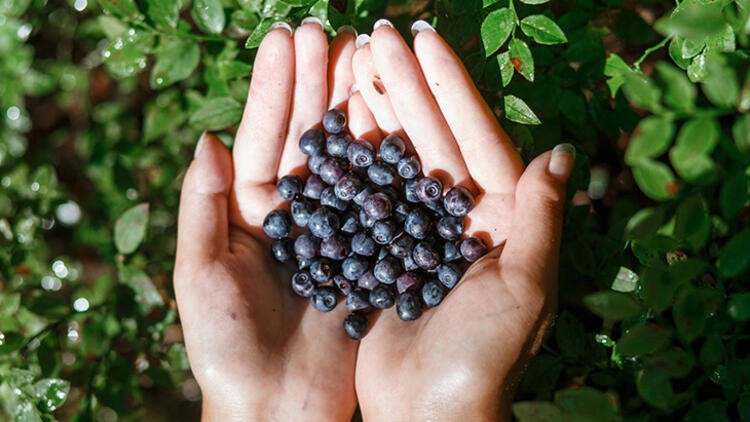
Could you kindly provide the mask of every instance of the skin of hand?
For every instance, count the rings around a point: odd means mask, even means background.
[[[293,32],[287,24],[276,25],[264,39],[256,56],[248,100],[235,140],[232,153],[216,137],[204,134],[196,147],[195,156],[184,178],[179,215],[177,254],[174,277],[175,291],[191,368],[203,394],[203,420],[220,421],[274,420],[285,421],[350,420],[356,406],[354,375],[358,343],[347,338],[341,326],[347,310],[339,305],[329,316],[315,311],[308,302],[292,294],[290,284],[291,273],[273,260],[269,251],[270,244],[261,227],[264,215],[282,205],[275,188],[276,177],[290,173],[304,174],[306,160],[297,147],[301,132],[317,124],[328,107],[345,107],[354,78],[351,65],[355,36],[355,31],[342,28],[330,47],[319,20],[307,19]]]
[[[370,333],[361,341],[356,368],[356,389],[364,421],[473,420],[509,420],[512,395],[525,366],[537,350],[553,317],[556,304],[557,271],[565,186],[575,160],[575,149],[566,143],[536,158],[525,170],[517,151],[472,82],[463,65],[443,39],[423,20],[413,24],[413,52],[388,21],[378,21],[371,36],[359,35],[353,61],[357,92],[349,100],[348,111],[352,135],[376,142],[389,132],[403,135],[420,156],[425,174],[437,176],[445,186],[462,185],[477,195],[476,207],[467,217],[467,233],[484,239],[491,251],[473,265],[439,307],[427,311],[414,322],[401,322],[391,308],[374,317]]]

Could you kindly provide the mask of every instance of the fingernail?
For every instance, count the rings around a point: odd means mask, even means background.
[[[194,152],[194,159],[198,157],[204,148],[205,146],[207,136],[207,132],[204,131],[201,135],[196,145]]]
[[[568,143],[556,145],[552,151],[550,161],[548,166],[548,170],[551,174],[559,177],[566,181],[571,172],[575,161],[576,154],[576,150],[574,146]]]
[[[393,28],[393,25],[389,20],[385,19],[380,19],[376,21],[373,26],[373,30],[377,30],[379,28],[383,26],[387,26]]]
[[[370,36],[366,34],[361,34],[357,36],[355,43],[355,47],[357,48],[361,48],[361,47],[370,43]]]
[[[356,37],[357,37],[358,34],[355,28],[351,26],[347,25],[342,25],[344,26],[339,27],[337,31],[337,35],[345,33],[350,34]]]
[[[433,26],[431,25],[427,22],[423,20],[417,20],[412,24],[411,28],[411,32],[413,36],[415,36],[420,32],[424,30],[428,30],[434,32],[436,32]]]
[[[324,28],[322,21],[318,18],[314,16],[308,16],[301,21],[301,25],[303,25],[309,23],[313,23],[318,25],[322,28]]]
[[[271,25],[270,30],[272,30],[280,28],[287,30],[290,35],[293,33],[293,29],[289,23],[282,21],[277,21]]]
[[[357,87],[356,83],[353,83],[351,86],[350,92],[350,96],[355,94],[360,91],[359,90],[358,85]]]

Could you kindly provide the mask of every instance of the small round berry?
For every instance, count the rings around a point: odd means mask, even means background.
[[[320,286],[315,288],[311,296],[311,303],[314,309],[321,312],[330,312],[336,307],[338,300],[336,289],[330,286]]]
[[[325,182],[330,185],[334,185],[346,173],[348,166],[345,161],[337,158],[329,157],[320,165],[319,177]]]
[[[443,199],[444,208],[449,214],[458,217],[462,217],[468,214],[473,208],[475,204],[475,200],[474,197],[469,190],[461,186],[455,186],[447,192]]]
[[[391,218],[380,220],[375,222],[371,230],[371,235],[375,242],[382,245],[387,245],[400,233],[400,229],[396,222]]]
[[[367,215],[375,220],[380,220],[386,218],[390,215],[392,208],[392,203],[388,196],[382,193],[376,193],[369,196],[364,202],[363,209]]]
[[[360,230],[359,218],[357,213],[350,210],[345,213],[342,217],[343,222],[341,226],[341,231],[347,234],[353,235]]]
[[[306,258],[301,256],[297,256],[297,264],[298,270],[308,270],[313,262],[314,262],[315,258]]]
[[[347,295],[346,300],[346,307],[350,312],[357,311],[361,311],[368,310],[372,307],[369,302],[369,293],[361,289],[355,288]]]
[[[306,131],[301,135],[299,142],[299,149],[305,154],[312,156],[322,155],[325,144],[325,135],[323,131],[319,129],[314,128]]]
[[[363,206],[365,199],[376,192],[375,188],[371,185],[367,185],[357,193],[353,199],[354,203],[359,206]]]
[[[440,249],[441,257],[442,261],[446,263],[450,262],[455,261],[462,258],[459,248],[455,242],[451,241],[446,241],[442,243],[442,248]]]
[[[308,223],[310,217],[315,210],[315,205],[307,198],[302,197],[293,200],[291,204],[291,215],[294,222],[297,226],[302,227],[306,227]]]
[[[304,186],[302,179],[296,175],[286,175],[281,178],[277,183],[277,190],[282,198],[289,201],[293,200],[295,197],[301,193]]]
[[[440,263],[440,256],[433,246],[426,242],[419,242],[414,248],[412,256],[416,264],[421,268],[428,271],[437,268]]]
[[[376,242],[365,233],[363,232],[358,232],[352,237],[351,242],[351,250],[356,253],[363,256],[371,256],[375,255],[377,246]]]
[[[474,262],[483,256],[487,253],[487,248],[485,244],[481,239],[475,237],[471,237],[462,241],[460,245],[460,250],[461,254],[466,260],[470,262]]]
[[[310,297],[315,289],[315,283],[309,272],[305,271],[298,271],[292,276],[291,283],[292,288],[294,292],[300,296],[305,297]]]
[[[332,211],[323,207],[324,208],[319,208],[311,215],[308,223],[308,227],[312,235],[322,239],[333,235],[340,227],[340,223],[337,215]]]
[[[352,139],[349,135],[345,133],[339,134],[332,134],[328,136],[326,143],[326,151],[329,156],[340,158],[347,158],[347,150],[350,143]]]
[[[291,219],[289,213],[284,210],[272,210],[265,218],[263,222],[263,229],[267,236],[273,239],[279,239],[288,237],[291,231]]]
[[[273,256],[277,261],[282,262],[286,262],[291,260],[295,258],[294,249],[294,243],[292,239],[286,238],[278,239],[273,242],[271,246],[271,251]]]
[[[361,288],[371,290],[380,283],[375,277],[372,271],[366,271],[357,281],[357,285]]]
[[[367,167],[373,164],[375,160],[375,149],[369,141],[359,139],[350,143],[347,149],[347,156],[349,161],[353,166],[360,167]]]
[[[381,284],[377,286],[370,292],[369,297],[370,304],[375,308],[380,309],[386,309],[392,307],[395,303],[395,296],[392,289],[385,285]]]
[[[314,237],[311,233],[307,232],[302,234],[297,237],[294,243],[294,250],[296,255],[302,258],[307,259],[311,259],[318,255],[320,244],[320,240]]]
[[[342,274],[345,278],[351,281],[356,281],[364,274],[368,271],[369,267],[369,263],[363,258],[359,256],[355,255],[350,255],[341,263]]]
[[[426,202],[438,200],[442,195],[442,185],[440,181],[436,178],[427,176],[420,179],[417,184],[417,195],[421,202]]]
[[[421,171],[421,164],[416,156],[412,155],[400,159],[397,164],[397,170],[399,175],[404,179],[412,179],[418,176]]]
[[[395,283],[397,278],[403,273],[403,268],[400,259],[393,256],[388,256],[377,262],[373,268],[373,274],[377,280],[382,283],[389,284]]]
[[[396,171],[391,165],[381,161],[377,161],[371,165],[368,169],[367,174],[370,180],[374,183],[378,185],[383,186],[390,185],[394,180],[396,175]]]
[[[397,314],[400,319],[404,321],[412,321],[418,319],[422,313],[421,304],[415,293],[408,291],[400,295],[397,301],[396,306]]]
[[[432,280],[425,283],[422,288],[421,292],[422,300],[426,306],[430,307],[434,307],[439,305],[442,301],[445,296],[445,291],[441,284],[434,280]]]
[[[408,256],[411,257],[412,251],[416,242],[414,238],[407,234],[402,234],[392,241],[388,246],[388,250],[390,254],[394,256],[402,259]]]
[[[417,239],[425,239],[428,235],[431,224],[429,216],[423,211],[418,209],[414,209],[408,214],[404,223],[404,231]]]
[[[446,288],[451,289],[457,284],[461,277],[462,273],[459,267],[452,263],[441,264],[437,269],[437,273],[438,279]]]
[[[323,283],[327,282],[333,275],[334,269],[333,265],[331,261],[325,258],[318,258],[313,261],[309,269],[309,273],[316,282]]]
[[[387,246],[383,246],[379,248],[377,259],[376,261],[379,261],[383,259],[389,255]]]
[[[343,275],[338,274],[333,277],[333,283],[339,290],[342,294],[346,295],[351,292],[353,287],[351,281],[347,280]]]
[[[430,213],[434,215],[434,220],[438,220],[444,216],[448,215],[443,206],[442,200],[437,199],[439,200],[435,200],[423,202],[424,207],[428,209]]]
[[[420,286],[421,282],[421,278],[417,272],[407,272],[399,276],[396,280],[397,290],[400,295],[408,291],[416,289]]]
[[[393,134],[390,134],[384,138],[380,146],[380,154],[383,161],[392,164],[397,164],[402,157],[405,151],[405,144],[403,139],[397,135]]]
[[[321,256],[336,260],[341,260],[345,259],[349,252],[349,240],[340,234],[336,234],[323,239],[320,246],[320,254]]]
[[[345,114],[341,110],[335,109],[331,109],[324,114],[322,123],[325,130],[329,133],[333,134],[337,134],[343,131],[347,123],[347,119]]]
[[[323,154],[322,155],[314,156],[310,157],[307,162],[307,166],[311,174],[319,175],[321,166],[324,161],[329,157]]]
[[[305,186],[302,195],[310,199],[319,200],[323,191],[326,187],[326,185],[320,177],[316,174],[312,174],[307,178]]]
[[[462,218],[451,216],[445,216],[440,219],[437,224],[436,227],[438,233],[443,239],[450,240],[455,240],[459,238],[463,233],[464,229],[464,223]]]
[[[339,211],[345,211],[348,207],[348,202],[343,200],[336,195],[334,187],[330,186],[322,191],[320,198],[320,204],[323,206],[329,207]]]
[[[404,195],[406,200],[411,203],[420,203],[419,197],[417,194],[417,190],[418,180],[414,179],[409,180],[405,180],[403,184]]]
[[[398,201],[393,209],[393,216],[396,221],[401,224],[405,223],[406,217],[411,210],[411,207],[406,202]]]
[[[374,227],[373,226],[376,221],[376,220],[367,214],[364,209],[360,209],[359,214],[359,222],[361,226],[361,227],[368,228]]]
[[[362,190],[363,183],[355,174],[349,173],[340,178],[335,185],[335,195],[342,200],[347,201],[353,200],[358,193]]]
[[[353,313],[347,316],[344,321],[343,326],[346,333],[349,337],[355,340],[359,340],[363,338],[368,333],[369,327],[366,317],[360,314]]]

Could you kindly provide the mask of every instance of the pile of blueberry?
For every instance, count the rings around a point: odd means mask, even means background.
[[[335,108],[325,114],[322,121],[324,130],[310,129],[303,133],[299,141],[300,150],[308,156],[310,175],[304,180],[295,174],[282,177],[277,184],[278,193],[291,203],[289,212],[281,209],[270,212],[263,222],[263,230],[273,240],[271,252],[279,262],[296,261],[298,271],[291,277],[291,288],[299,295],[311,299],[312,307],[326,313],[335,308],[341,294],[350,313],[344,321],[344,329],[351,338],[362,339],[369,329],[365,313],[373,309],[387,309],[395,305],[397,314],[405,322],[421,317],[423,307],[436,307],[460,279],[469,264],[486,253],[487,248],[480,239],[473,237],[461,239],[464,229],[463,217],[474,207],[474,196],[466,189],[457,185],[444,194],[440,180],[422,174],[417,156],[406,154],[404,139],[390,134],[381,141],[379,152],[366,140],[354,140],[346,131],[346,115]],[[292,238],[293,224],[305,229],[296,238]]]

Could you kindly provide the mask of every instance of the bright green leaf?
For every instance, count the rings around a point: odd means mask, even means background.
[[[257,25],[246,41],[245,48],[249,49],[253,49],[258,47],[263,39],[270,29],[274,22],[273,20],[269,19],[264,19]]]
[[[656,111],[660,109],[660,104],[661,92],[656,84],[650,79],[637,72],[629,72],[623,74],[624,82],[622,89],[627,99],[635,105],[652,111]]]
[[[590,294],[583,298],[583,302],[588,309],[595,314],[605,319],[611,320],[615,321],[638,315],[641,311],[641,306],[637,301],[627,294],[611,291],[603,291]]]
[[[104,61],[111,73],[118,77],[129,77],[144,69],[147,63],[146,58],[152,47],[153,43],[153,37],[151,33],[144,31],[137,31],[133,29],[129,29],[126,33],[115,39],[104,49],[102,53]]]
[[[59,408],[65,401],[70,390],[70,384],[67,380],[47,378],[48,379],[42,379],[36,382],[33,387],[34,391],[34,395],[44,410],[48,412],[52,412]]]
[[[149,203],[142,203],[124,212],[116,221],[114,231],[114,241],[118,251],[122,254],[129,254],[135,251],[143,240],[145,236],[149,218]]]
[[[702,89],[707,98],[714,104],[720,107],[731,107],[736,103],[740,92],[740,88],[737,76],[735,70],[728,64],[723,63],[715,57],[712,56],[710,60],[707,59],[705,76],[702,80]]]
[[[667,165],[660,162],[647,159],[643,159],[634,164],[633,169],[633,176],[637,184],[644,194],[655,200],[660,201],[671,199],[677,192],[677,186],[674,175]]]
[[[647,355],[666,348],[671,342],[670,334],[667,330],[653,323],[647,323],[633,327],[625,333],[617,342],[617,351],[624,356],[640,356]]]
[[[515,27],[517,18],[515,12],[508,8],[502,8],[492,12],[483,20],[480,30],[481,36],[485,50],[485,55],[488,56],[497,51],[508,38]]]
[[[632,70],[622,58],[616,54],[613,53],[609,55],[606,61],[604,71],[605,76],[608,76],[607,84],[610,90],[612,97],[614,97],[619,89],[625,82],[623,75],[632,71]]]
[[[706,62],[707,62],[705,54],[699,54],[693,58],[690,64],[687,68],[687,74],[691,82],[698,82],[702,81],[705,77],[706,71]]]
[[[729,278],[737,276],[741,274],[747,269],[750,264],[750,229],[746,229],[732,237],[724,246],[719,256],[718,263],[718,272],[722,277]]]
[[[549,18],[543,15],[530,15],[521,20],[520,25],[523,32],[539,44],[558,44],[567,42],[566,36],[557,24]]]
[[[181,4],[181,1],[171,0],[146,0],[146,10],[148,16],[157,27],[166,28],[176,28],[178,23]]]
[[[725,25],[725,21],[722,15],[722,8],[723,4],[719,2],[705,3],[695,0],[685,0],[677,6],[674,12],[667,14],[655,22],[654,27],[657,31],[666,36],[678,36],[685,39],[697,41],[723,30]]]
[[[141,16],[137,5],[136,4],[135,0],[99,0],[99,3],[104,10],[118,17],[130,20],[136,20]]]
[[[676,110],[689,111],[694,110],[697,93],[695,87],[686,76],[684,72],[679,70],[665,62],[657,62],[655,66],[658,73],[661,79],[665,83],[664,98],[664,103]]]
[[[185,38],[167,38],[162,40],[162,44],[159,49],[158,59],[151,71],[150,78],[150,84],[153,89],[162,89],[174,83],[185,79],[189,77],[197,67],[200,60],[200,51],[198,45],[192,40]]]
[[[630,165],[634,165],[640,160],[646,158],[655,158],[663,154],[671,145],[674,132],[674,124],[668,119],[658,116],[650,116],[641,121],[634,131],[626,151],[625,158],[625,162]]]
[[[684,39],[678,37],[674,37],[671,41],[669,45],[668,50],[670,57],[677,66],[681,69],[685,70],[689,66],[691,61],[683,57],[682,51],[684,44]]]
[[[562,417],[560,409],[552,403],[544,401],[524,401],[513,403],[512,410],[513,414],[519,422],[534,422],[538,421],[553,422],[562,422]]]
[[[504,100],[505,114],[507,119],[518,123],[530,125],[537,125],[542,123],[525,102],[521,99],[512,95],[505,95]]]
[[[498,54],[497,59],[500,70],[501,80],[503,87],[507,86],[510,82],[513,76],[515,70],[513,66],[510,61],[510,56],[508,51]]]
[[[509,48],[510,60],[516,71],[522,75],[526,79],[531,82],[534,82],[535,67],[533,57],[527,44],[523,40],[517,39],[512,39],[509,44]]]
[[[677,148],[673,148],[670,152],[670,161],[680,177],[689,182],[694,183],[707,183],[712,181],[715,170],[715,165],[712,159],[708,156],[691,154],[687,149]]]
[[[221,33],[223,31],[226,19],[223,7],[220,0],[193,0],[192,9],[192,15],[197,25],[205,32],[217,34]]]
[[[218,97],[205,100],[198,110],[193,113],[190,118],[190,124],[194,127],[209,131],[220,130],[235,124],[240,120],[242,113],[242,105],[237,101],[230,97]]]

